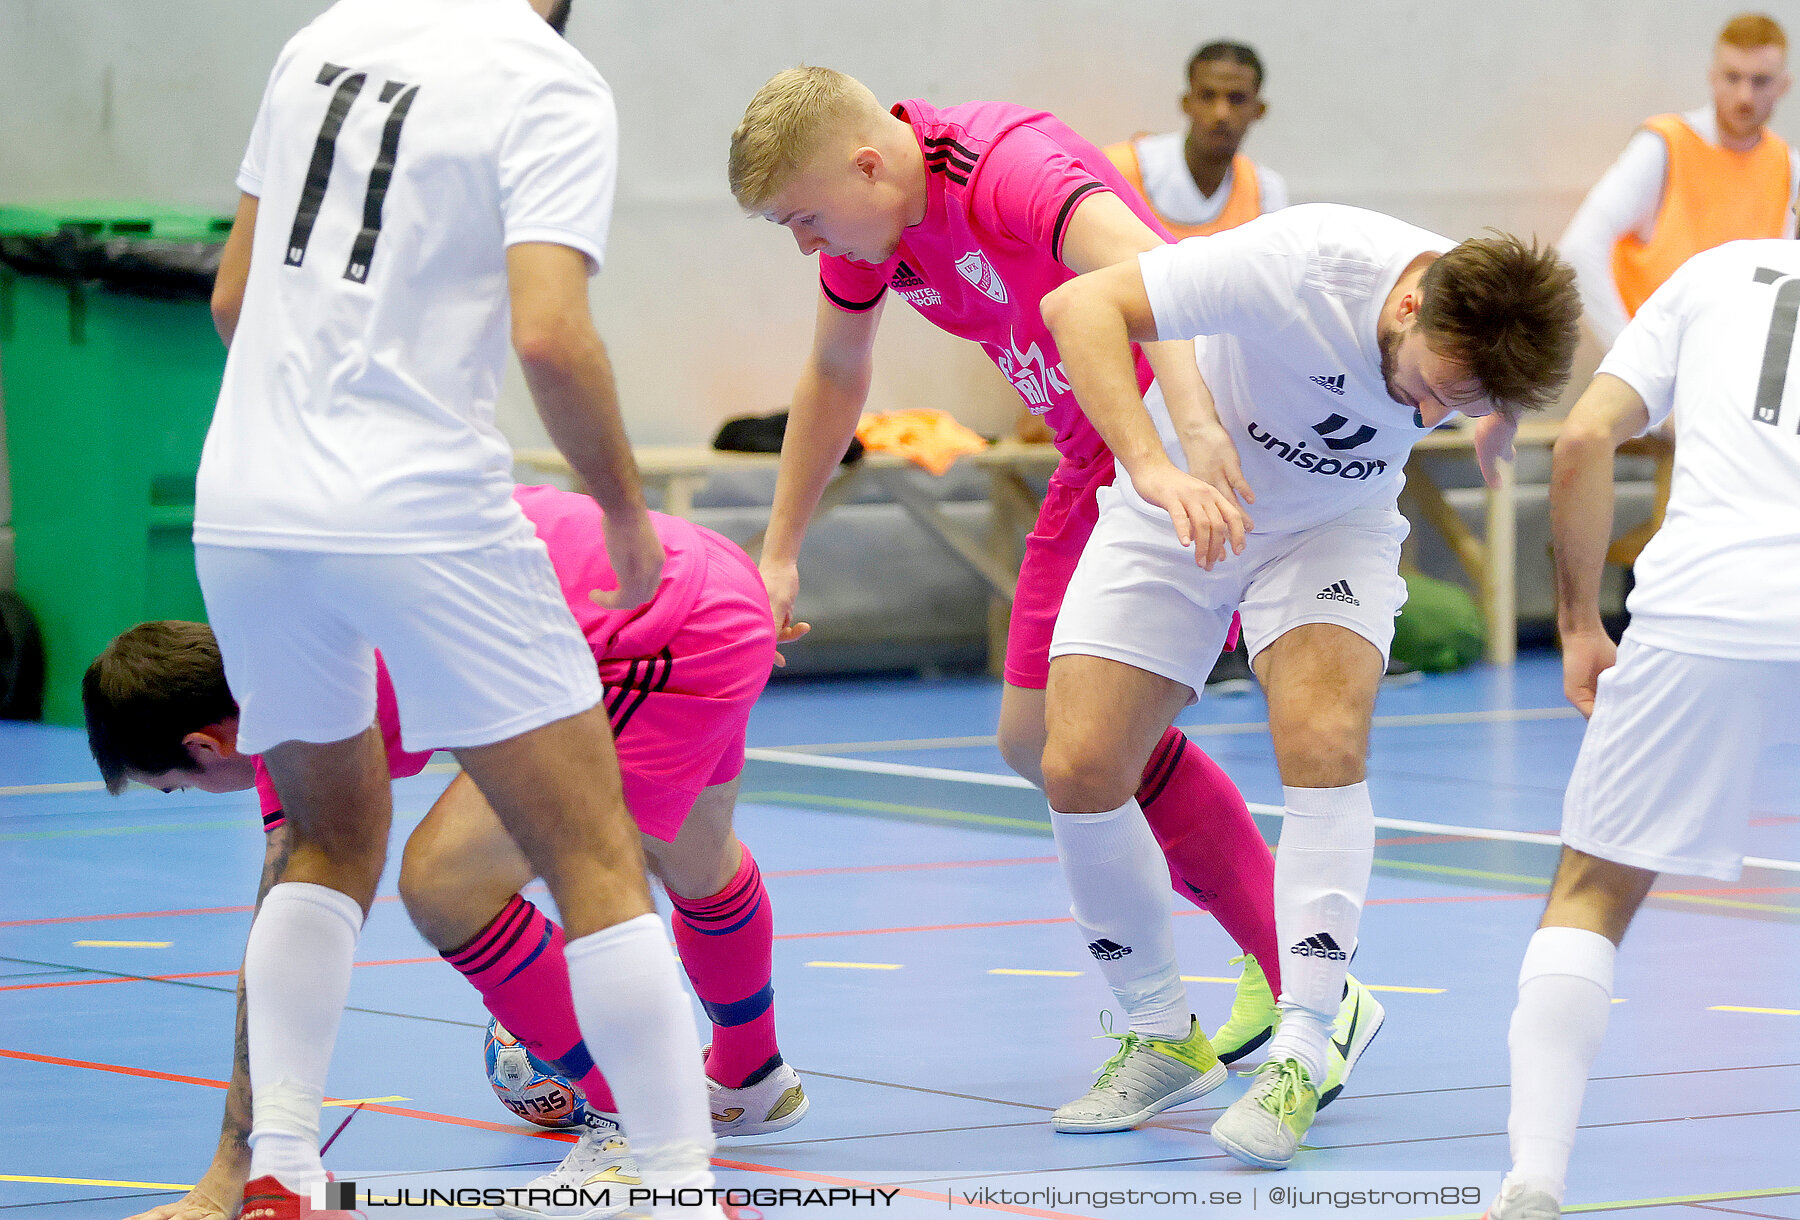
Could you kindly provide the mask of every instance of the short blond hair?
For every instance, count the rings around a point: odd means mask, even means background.
[[[860,131],[880,105],[862,82],[833,69],[803,65],[779,72],[757,91],[732,135],[728,168],[729,185],[737,202],[747,212],[762,211],[831,135],[845,131]]]
[[[1788,45],[1785,33],[1781,25],[1768,15],[1757,13],[1743,13],[1732,18],[1722,29],[1718,39],[1719,43],[1732,46],[1742,50],[1756,50],[1766,46],[1778,47],[1785,55]]]

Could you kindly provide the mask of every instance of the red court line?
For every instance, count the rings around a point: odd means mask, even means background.
[[[0,928],[39,926],[75,923],[233,913],[247,913],[255,910],[254,905],[236,905],[210,908],[179,909],[54,917],[0,922]],[[399,895],[386,895],[375,898],[375,903],[386,903],[399,901]]]
[[[226,1081],[97,1062],[44,1055],[0,1048],[0,1057],[29,1062],[106,1072],[141,1078],[224,1089],[230,1086]],[[361,1109],[444,1124],[570,1143],[577,1141],[574,1134],[554,1131],[522,1129],[518,1126],[375,1103],[362,1103]],[[712,1163],[718,1167],[818,1183],[869,1190],[880,1184],[773,1166],[714,1158]],[[967,1207],[1060,1220],[1088,1220],[1071,1214],[1032,1208],[996,1204],[964,1203]],[[929,1201],[951,1203],[951,1196],[898,1187],[900,1194]]]
[[[1056,863],[1056,856],[966,861],[928,862],[904,864],[768,871],[763,873],[764,878],[777,878],[951,869]],[[0,921],[0,929],[75,923],[222,914],[248,913],[255,909],[253,905],[235,905],[207,908],[176,909]],[[374,899],[378,904],[399,901],[399,895],[384,895]]]

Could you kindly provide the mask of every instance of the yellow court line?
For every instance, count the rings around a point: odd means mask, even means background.
[[[1708,1011],[1734,1012],[1769,1015],[1800,1016],[1800,1010],[1775,1008],[1735,1006],[1709,1006]]]
[[[1436,988],[1410,987],[1395,985],[1364,984],[1371,991],[1380,991],[1415,994],[1443,994],[1446,989]],[[1181,981],[1206,983],[1235,985],[1239,980],[1235,977],[1195,976],[1181,976]]]
[[[409,1097],[394,1095],[391,1096],[373,1097],[358,1099],[325,1100],[322,1105],[328,1107],[335,1107],[357,1106],[367,1104],[382,1104],[409,1101]]]
[[[813,961],[805,964],[810,967],[872,970],[897,970],[903,967],[899,964],[869,963],[830,961]]]
[[[1081,977],[1083,972],[1051,970],[1016,969],[1006,968],[989,969],[988,974],[1005,975],[1055,977]]]
[[[160,948],[171,947],[173,942],[167,941],[94,940],[79,940],[72,942],[75,947]]]
[[[0,1174],[0,1182],[39,1184],[75,1185],[159,1190],[188,1191],[192,1189],[193,1184],[179,1184],[41,1176]]]

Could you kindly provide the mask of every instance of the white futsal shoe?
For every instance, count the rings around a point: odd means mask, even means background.
[[[497,1206],[494,1213],[504,1220],[605,1220],[625,1212],[630,1190],[643,1182],[617,1121],[592,1112],[587,1115],[587,1129],[557,1168],[525,1184],[518,1204]],[[566,1206],[555,1206],[546,1200],[541,1203],[526,1192],[547,1192],[561,1191],[571,1202]]]

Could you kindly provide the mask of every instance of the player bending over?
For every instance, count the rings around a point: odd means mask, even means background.
[[[1369,726],[1405,588],[1397,567],[1408,524],[1395,505],[1407,456],[1416,440],[1456,413],[1476,419],[1484,471],[1511,439],[1517,414],[1552,402],[1569,373],[1580,313],[1572,272],[1550,252],[1498,235],[1457,243],[1375,212],[1333,205],[1302,205],[1264,216],[1229,231],[1157,249],[1065,284],[1045,299],[1044,311],[1084,410],[1119,461],[1121,476],[1101,493],[1099,519],[1065,597],[1051,650],[1044,780],[1082,935],[1133,946],[1132,955],[1098,963],[1115,990],[1133,994],[1133,1022],[1185,1013],[1159,849],[1133,795],[1141,768],[1177,713],[1202,690],[1235,610],[1268,702],[1272,742],[1286,800],[1272,887],[1282,973],[1281,1020],[1255,1085],[1217,1120],[1211,1134],[1231,1154],[1254,1165],[1280,1169],[1289,1163],[1324,1097],[1335,1042],[1353,1043],[1362,1017],[1342,1014],[1347,962],[1354,952],[1373,859],[1374,815],[1365,775]],[[1216,528],[1193,512],[1194,497],[1213,490],[1188,473],[1188,450],[1167,409],[1139,395],[1129,343],[1187,338],[1257,501],[1253,526],[1229,503],[1230,548],[1218,547]]]
[[[769,674],[774,634],[760,580],[748,556],[723,537],[677,518],[650,514],[668,557],[652,600],[624,612],[591,603],[588,591],[617,585],[602,540],[602,512],[587,496],[528,486],[514,496],[546,546],[566,599],[593,651],[617,743],[624,792],[651,866],[669,893],[680,960],[714,1026],[706,1069],[715,1133],[738,1137],[782,1130],[803,1118],[809,1104],[797,1076],[777,1050],[773,1009],[771,907],[754,859],[731,831],[747,717]],[[561,929],[519,893],[533,872],[467,775],[457,776],[414,831],[405,849],[399,889],[419,932],[477,989],[490,1012],[521,1041],[580,1085],[588,1102],[589,1128],[562,1164],[532,1186],[578,1186],[611,1165],[633,1175],[611,1092],[581,1040],[572,1005]],[[281,803],[259,758],[236,750],[237,709],[210,628],[198,623],[152,622],[120,635],[91,666],[83,686],[90,745],[111,791],[134,781],[165,790],[259,791],[268,838],[259,903],[286,863],[289,840]],[[133,1220],[213,1220],[235,1214],[249,1167],[250,1090],[240,995],[236,1058],[218,1150],[206,1174],[185,1199],[143,1213]],[[392,686],[379,670],[377,716],[392,777],[415,775],[431,755],[404,749]]]
[[[1078,403],[1039,308],[1045,294],[1081,273],[1127,261],[1170,240],[1147,203],[1100,150],[1048,113],[995,101],[938,107],[916,98],[885,108],[860,81],[829,68],[799,67],[776,74],[752,98],[731,142],[728,177],[740,207],[790,230],[802,255],[819,255],[814,346],[795,391],[761,567],[783,642],[809,630],[794,618],[801,542],[821,495],[853,433],[871,383],[874,337],[891,294],[947,333],[976,342],[1053,431],[1061,458],[1025,547],[1009,627],[997,745],[1011,768],[1041,787],[1050,640],[1066,586],[1095,523],[1097,497],[1114,477],[1113,457]],[[1176,728],[1166,727],[1139,764],[1133,787],[1168,863],[1164,875],[1185,898],[1211,913],[1249,957],[1229,1019],[1209,1039],[1185,1007],[1147,1023],[1134,1013],[1115,1057],[1088,1094],[1057,1110],[1052,1125],[1065,1132],[1121,1131],[1210,1090],[1226,1078],[1221,1065],[1246,1057],[1270,1037],[1283,962],[1276,948],[1271,855],[1231,778]],[[1131,349],[1135,392],[1166,406],[1217,486],[1249,490],[1198,381],[1188,343],[1148,343]],[[1334,1059],[1334,1086],[1341,1086],[1355,1057]],[[1218,492],[1190,492],[1197,507]],[[1097,959],[1120,950],[1092,943]]]

